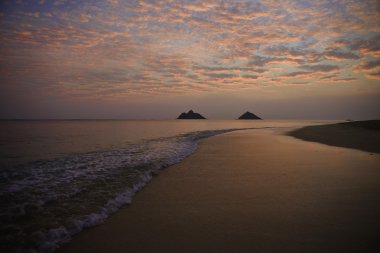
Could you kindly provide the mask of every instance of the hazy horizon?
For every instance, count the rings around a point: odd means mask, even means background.
[[[258,1],[254,0],[238,1],[147,1],[98,0],[89,2],[69,0],[0,1],[0,119],[174,119],[182,112],[192,109],[210,119],[235,119],[247,110],[265,119],[347,119],[360,120],[380,118],[380,5],[378,0],[355,1],[347,0],[332,1]]]

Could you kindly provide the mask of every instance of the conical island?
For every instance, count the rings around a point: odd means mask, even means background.
[[[193,110],[189,110],[191,111],[181,113],[177,118],[178,119],[206,119],[206,118],[202,116],[202,115],[198,113],[194,113]]]
[[[247,111],[248,112],[246,112],[237,119],[241,120],[261,120],[261,118],[252,113]]]

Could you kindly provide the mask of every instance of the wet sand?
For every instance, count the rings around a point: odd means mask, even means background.
[[[69,244],[63,246],[58,252],[238,252],[379,252],[380,212],[380,155],[347,148],[334,147],[312,142],[305,142],[270,129],[232,132],[203,140],[195,153],[180,163],[165,170],[157,176],[140,192],[136,195],[131,205],[123,208],[101,225],[78,234]]]

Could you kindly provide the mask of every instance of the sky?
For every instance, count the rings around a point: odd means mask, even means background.
[[[173,119],[182,112],[192,109],[211,119],[223,119],[236,118],[246,111],[250,111],[265,119],[372,119],[380,117],[380,0],[328,0],[202,1],[94,0],[90,1],[72,0],[1,0],[0,8],[0,118],[51,119],[97,118],[154,119]]]

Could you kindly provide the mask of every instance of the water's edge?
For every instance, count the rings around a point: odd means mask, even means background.
[[[75,157],[58,159],[51,161],[38,161],[25,168],[20,168],[17,172],[13,170],[7,171],[1,176],[6,179],[0,185],[0,196],[5,200],[1,209],[8,208],[7,212],[1,214],[5,221],[10,220],[2,224],[1,238],[6,238],[0,247],[6,252],[53,252],[62,245],[70,241],[71,237],[86,228],[88,228],[101,224],[110,215],[118,210],[123,206],[131,203],[134,195],[144,187],[161,170],[178,163],[195,152],[201,139],[233,131],[255,129],[262,128],[237,128],[233,129],[212,130],[193,132],[168,138],[161,138],[145,142],[125,150],[112,150],[107,152],[82,154]],[[26,219],[24,227],[19,228],[10,221]],[[85,203],[80,203],[84,199],[92,200]],[[34,226],[42,227],[38,229],[29,229]],[[37,219],[39,223],[28,221]],[[23,171],[28,171],[29,174],[23,175]]]
[[[152,180],[154,176],[160,173],[160,171],[168,168],[183,161],[186,158],[194,154],[198,147],[200,140],[214,136],[234,131],[249,130],[256,129],[258,128],[245,128],[241,129],[210,130],[205,131],[196,132],[197,136],[192,151],[182,156],[177,160],[172,163],[162,166],[157,170],[144,173],[140,175],[140,180],[130,188],[122,193],[118,194],[115,198],[108,201],[106,205],[102,208],[100,213],[94,213],[86,216],[77,224],[79,229],[70,234],[62,227],[50,230],[49,233],[58,239],[54,242],[46,242],[48,245],[41,246],[44,248],[55,248],[50,252],[54,251],[64,244],[69,243],[72,237],[80,232],[84,229],[94,227],[103,223],[105,219],[119,210],[123,206],[131,204],[134,196],[140,191]],[[185,134],[189,136],[195,133]]]

